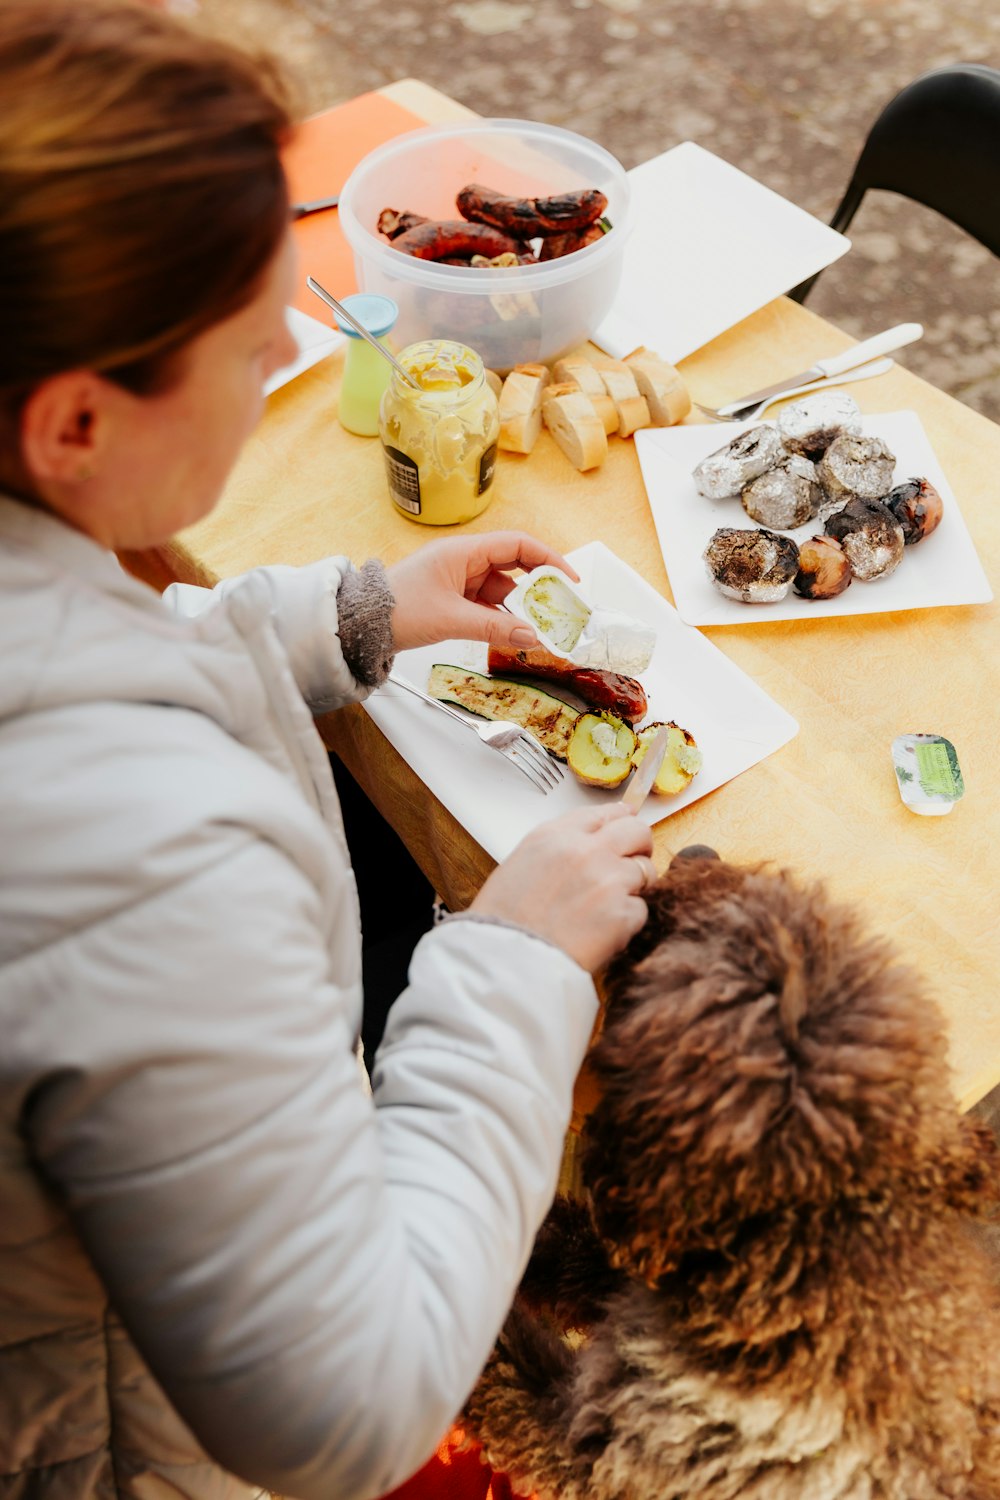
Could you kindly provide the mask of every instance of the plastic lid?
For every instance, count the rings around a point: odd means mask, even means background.
[[[383,295],[368,293],[355,293],[339,299],[358,321],[375,337],[381,337],[390,331],[397,321],[399,310],[395,300]],[[334,313],[338,327],[349,337],[360,340],[361,336],[349,324]]]

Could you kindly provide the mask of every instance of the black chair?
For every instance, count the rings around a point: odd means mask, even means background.
[[[954,64],[930,71],[903,88],[884,108],[870,130],[842,200],[831,221],[831,227],[844,233],[869,189],[889,190],[936,210],[1000,256],[1000,71],[977,64]],[[790,298],[802,304],[818,278],[819,273],[789,291]]]

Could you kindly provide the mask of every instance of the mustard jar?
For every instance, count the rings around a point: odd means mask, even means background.
[[[349,339],[338,407],[338,415],[341,425],[348,431],[361,436],[376,436],[378,431],[380,401],[392,373],[390,363],[365,341],[352,326],[335,313],[336,324]],[[398,316],[398,306],[391,298],[378,294],[358,293],[345,297],[342,302],[352,314],[383,345]]]
[[[497,399],[486,380],[482,360],[474,350],[454,341],[431,339],[408,345],[397,358],[416,383],[416,389],[394,371],[382,397],[379,429],[386,465],[390,495],[396,507],[412,520],[429,525],[454,525],[481,514],[488,503],[496,464],[499,416]]]

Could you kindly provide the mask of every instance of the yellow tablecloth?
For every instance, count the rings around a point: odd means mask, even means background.
[[[798,738],[750,771],[656,827],[657,862],[688,842],[708,842],[733,861],[769,861],[827,881],[833,894],[857,904],[924,975],[949,1019],[956,1094],[968,1106],[1000,1081],[1000,950],[995,912],[1000,824],[1000,766],[996,714],[1000,693],[1000,630],[993,605],[705,630],[710,639],[800,721]],[[130,560],[156,583],[175,577],[208,583],[261,563],[301,563],[335,551],[394,562],[434,534],[406,519],[389,504],[378,443],[346,434],[335,420],[343,355],[334,355],[274,395],[215,512],[156,557]],[[544,432],[530,457],[502,456],[491,505],[468,529],[515,527],[532,531],[563,551],[600,537],[668,599],[672,598],[632,442],[612,439],[607,463],[594,473],[578,475]],[[323,735],[394,824],[450,907],[467,905],[492,863],[420,782],[358,708],[326,718]],[[898,367],[885,377],[849,388],[865,412],[913,409],[918,413],[960,505],[994,589],[1000,548],[1000,428]],[[850,345],[851,339],[805,309],[780,298],[683,362],[681,371],[695,398],[713,405]],[[966,779],[966,798],[945,818],[917,818],[900,803],[888,750],[893,737],[904,731],[935,731],[954,741]],[[421,87],[396,86],[390,93],[430,119],[440,97]]]

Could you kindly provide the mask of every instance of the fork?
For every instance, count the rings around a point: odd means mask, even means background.
[[[773,393],[761,400],[738,408],[717,409],[694,402],[695,408],[714,421],[725,422],[740,422],[753,421],[772,405],[789,397],[854,381],[868,379],[885,373],[893,366],[893,359],[883,358],[865,364],[839,375],[825,376],[812,382]]]
[[[478,723],[453,709],[440,700],[430,696],[403,678],[391,672],[387,680],[396,686],[404,689],[447,715],[477,735],[481,742],[504,756],[540,790],[545,794],[558,785],[564,774],[563,769],[528,731],[520,727],[489,721]]]

